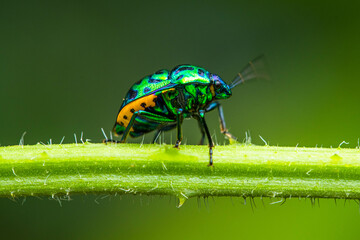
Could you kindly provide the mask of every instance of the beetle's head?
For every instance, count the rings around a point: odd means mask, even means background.
[[[230,87],[217,75],[213,74],[212,73],[210,77],[211,79],[213,90],[213,94],[215,99],[225,99],[229,98],[232,94]]]

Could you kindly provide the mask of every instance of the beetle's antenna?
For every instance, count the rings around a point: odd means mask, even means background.
[[[233,80],[229,86],[231,89],[240,84],[245,82],[246,81],[256,79],[264,79],[269,80],[270,78],[268,74],[266,60],[264,55],[261,55],[256,58],[248,63],[242,70],[242,71],[238,73],[234,80]]]

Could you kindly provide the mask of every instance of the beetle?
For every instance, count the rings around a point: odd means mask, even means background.
[[[181,126],[184,119],[194,118],[198,123],[202,136],[199,144],[204,144],[205,134],[207,138],[209,146],[209,166],[213,166],[213,150],[214,146],[205,118],[204,114],[217,108],[219,113],[220,125],[221,132],[230,140],[237,140],[226,127],[223,111],[222,107],[218,100],[227,99],[232,95],[232,89],[239,84],[258,77],[257,68],[263,66],[263,56],[260,56],[248,63],[229,85],[224,82],[218,75],[211,73],[204,68],[188,64],[180,65],[169,71],[164,69],[156,72],[143,78],[134,84],[127,93],[124,99],[117,115],[115,124],[112,131],[118,136],[122,134],[122,137],[120,141],[105,138],[104,142],[117,142],[124,143],[129,135],[132,137],[138,137],[142,135],[157,130],[153,140],[154,144],[162,131],[167,131],[177,128],[177,139],[174,147],[179,149],[182,139],[182,130]]]

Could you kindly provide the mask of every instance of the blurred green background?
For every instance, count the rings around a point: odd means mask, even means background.
[[[223,102],[227,124],[233,134],[243,140],[245,131],[250,131],[254,144],[262,144],[259,134],[272,145],[289,146],[337,146],[344,140],[350,143],[346,147],[356,147],[360,132],[359,89],[360,27],[359,6],[355,1],[267,1],[224,1],[4,1],[0,1],[0,142],[1,146],[18,144],[22,133],[26,131],[25,144],[35,144],[40,141],[58,143],[64,135],[66,144],[74,142],[73,133],[99,143],[103,138],[100,128],[110,132],[123,97],[132,84],[144,76],[163,68],[170,69],[176,65],[186,63],[202,66],[229,82],[248,61],[262,53],[266,54],[272,76],[271,82],[257,81],[234,88],[233,97]],[[73,201],[62,203],[62,208],[56,201],[29,199],[22,205],[23,199],[13,202],[7,199],[0,199],[0,218],[1,238],[74,239],[200,239],[238,238],[295,239],[358,239],[360,222],[359,206],[354,202],[323,200],[313,206],[309,200],[288,200],[284,205],[268,203],[276,200],[266,200],[264,204],[257,198],[253,211],[249,201],[245,206],[242,199],[209,199],[209,203],[192,199],[179,209],[175,208],[176,202],[174,198],[127,196],[122,198],[106,196],[75,196]],[[199,138],[196,121],[185,121],[184,126],[185,143],[196,144]],[[217,113],[208,113],[208,123],[220,145],[225,142],[219,131]],[[165,134],[165,142],[170,142],[171,134]],[[146,136],[145,141],[149,142],[152,136]]]

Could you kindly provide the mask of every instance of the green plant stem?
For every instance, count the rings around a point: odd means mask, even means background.
[[[0,147],[0,197],[38,196],[60,196],[83,193],[166,195],[176,195],[180,200],[180,205],[188,198],[205,196],[272,197],[290,198],[295,197],[360,199],[360,149],[338,149],[255,146],[235,144],[226,146],[216,146],[214,150],[214,167],[208,167],[208,146],[182,146],[180,151],[168,145],[110,144],[86,144],[16,146]]]

